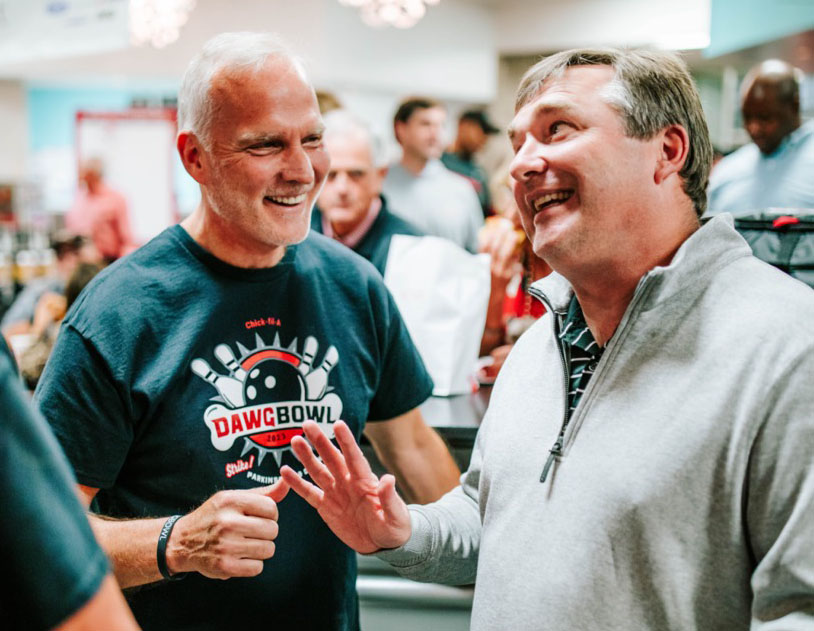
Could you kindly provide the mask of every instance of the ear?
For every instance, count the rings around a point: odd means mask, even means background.
[[[394,136],[399,145],[400,144],[401,144],[400,136],[400,132],[403,127],[405,123],[401,121],[396,121],[394,124]]]
[[[198,138],[191,132],[187,131],[183,131],[178,134],[176,142],[177,149],[183,165],[186,170],[194,180],[200,184],[206,183],[206,168],[205,153]]]
[[[656,184],[660,184],[674,174],[678,174],[683,167],[689,152],[689,137],[684,127],[680,125],[675,124],[667,127],[658,134],[659,141],[658,156],[655,167],[654,180]]]

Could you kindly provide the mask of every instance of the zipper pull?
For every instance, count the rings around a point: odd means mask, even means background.
[[[560,435],[553,446],[549,451],[549,455],[544,466],[540,479],[541,483],[545,482],[549,472],[554,463],[555,457],[561,455],[562,455],[563,441],[563,436]]]

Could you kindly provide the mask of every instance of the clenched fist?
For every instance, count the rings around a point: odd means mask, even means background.
[[[261,573],[264,561],[272,557],[275,551],[275,539],[278,533],[278,512],[277,503],[286,493],[285,483],[248,490],[219,491],[198,508],[180,519],[175,525],[167,545],[167,565],[171,573],[198,572],[210,578],[226,579],[234,577],[252,577]]]

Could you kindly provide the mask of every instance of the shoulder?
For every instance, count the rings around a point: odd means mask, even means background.
[[[710,188],[714,188],[731,180],[750,176],[760,157],[759,150],[754,143],[749,143],[723,158],[715,167],[710,176]]]
[[[408,182],[413,176],[404,169],[398,161],[389,165],[388,170],[383,183],[385,187],[396,185],[402,185]]]
[[[130,316],[142,311],[149,303],[162,301],[167,292],[173,293],[179,286],[190,281],[179,264],[184,255],[183,246],[173,234],[174,227],[164,231],[140,248],[111,264],[94,277],[76,301],[66,320],[82,331],[85,325],[126,312]]]
[[[813,120],[808,121],[801,126],[798,131],[800,138],[799,142],[802,149],[808,157],[809,156],[814,155],[814,118]]]
[[[399,216],[391,212],[386,205],[382,209],[382,226],[385,232],[389,234],[401,234],[413,236],[424,236],[423,232],[413,225]]]
[[[298,275],[342,284],[375,281],[379,276],[374,266],[369,262],[346,246],[315,231],[310,231],[305,240],[297,246],[296,271]]]
[[[814,329],[810,326],[814,318],[814,290],[782,271],[751,255],[737,260],[723,269],[712,280],[707,292],[714,296],[718,311],[716,319],[722,327],[730,328],[734,335],[742,337],[744,342],[748,339],[756,343],[790,347],[800,343],[814,351]]]

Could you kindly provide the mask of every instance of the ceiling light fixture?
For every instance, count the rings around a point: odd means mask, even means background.
[[[162,48],[177,40],[180,34],[181,27],[187,22],[189,15],[195,6],[196,0],[130,0],[129,5],[130,29],[132,43],[139,46],[149,44],[156,48]]]
[[[414,26],[425,14],[427,5],[437,5],[441,0],[339,0],[340,4],[360,9],[361,19],[369,26],[379,28],[379,27],[392,26],[404,29]]]

